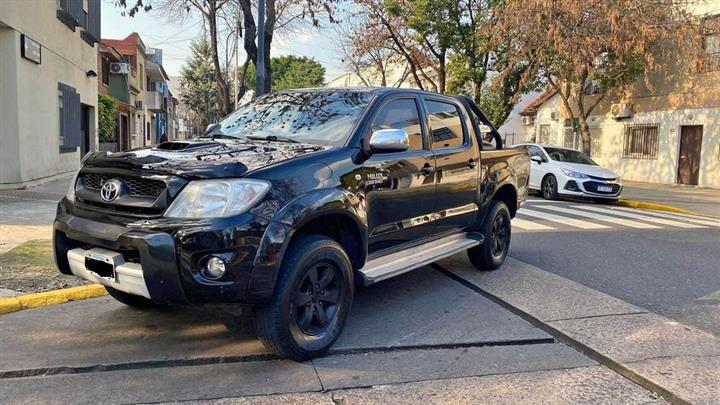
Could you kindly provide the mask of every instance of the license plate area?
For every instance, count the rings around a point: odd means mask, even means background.
[[[612,192],[612,187],[610,186],[599,185],[597,189],[598,189],[599,192]]]
[[[85,265],[86,269],[100,277],[109,278],[116,278],[116,268],[125,262],[122,254],[105,249],[93,248],[85,252]]]

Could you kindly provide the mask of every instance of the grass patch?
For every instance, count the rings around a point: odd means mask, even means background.
[[[31,240],[19,246],[0,256],[0,288],[8,289],[26,293],[45,291],[87,284],[85,281],[74,276],[69,276],[61,274],[55,265],[51,240]]]

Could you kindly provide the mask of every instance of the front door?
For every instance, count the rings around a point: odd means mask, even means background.
[[[426,142],[418,106],[419,100],[413,96],[395,98],[384,102],[373,119],[367,138],[375,131],[381,129],[403,129],[408,133],[410,144],[407,151],[386,153],[374,153],[363,165],[362,173],[357,175],[364,185],[367,212],[368,230],[368,250],[369,254],[390,250],[409,242],[420,240],[432,234],[432,215],[435,209],[435,159]]]
[[[677,176],[677,183],[681,184],[694,185],[698,184],[700,164],[703,130],[703,126],[682,126],[681,130],[680,149]]]
[[[90,107],[86,105],[82,104],[81,107],[81,135],[80,154],[81,160],[90,149]]]
[[[128,129],[129,121],[127,115],[121,114],[119,122],[119,143],[120,151],[124,151],[129,149],[129,134]]]
[[[427,114],[427,119],[431,134],[432,149],[435,155],[437,170],[437,190],[434,234],[443,234],[463,229],[473,223],[478,212],[478,184],[480,163],[477,158],[480,154],[476,143],[470,141],[471,124],[458,103],[439,99],[425,98],[424,103]]]

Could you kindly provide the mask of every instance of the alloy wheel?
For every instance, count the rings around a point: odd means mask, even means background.
[[[308,269],[295,291],[295,296],[292,302],[294,320],[300,331],[308,335],[316,335],[325,330],[332,322],[338,311],[341,294],[339,269],[333,263],[317,263]]]
[[[506,249],[509,239],[509,220],[503,215],[497,215],[494,219],[491,232],[491,252],[494,257],[499,257],[503,255]]]

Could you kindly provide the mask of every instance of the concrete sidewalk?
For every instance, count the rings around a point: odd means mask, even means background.
[[[20,190],[0,190],[0,254],[3,254],[15,247],[30,240],[37,239],[50,239],[52,235],[52,225],[56,210],[57,202],[66,194],[72,177],[67,177],[36,186]]]
[[[669,185],[628,181],[624,181],[624,187],[622,195],[622,199],[640,201],[671,206],[702,214],[720,217],[720,189],[702,188],[698,187],[673,184]]]

